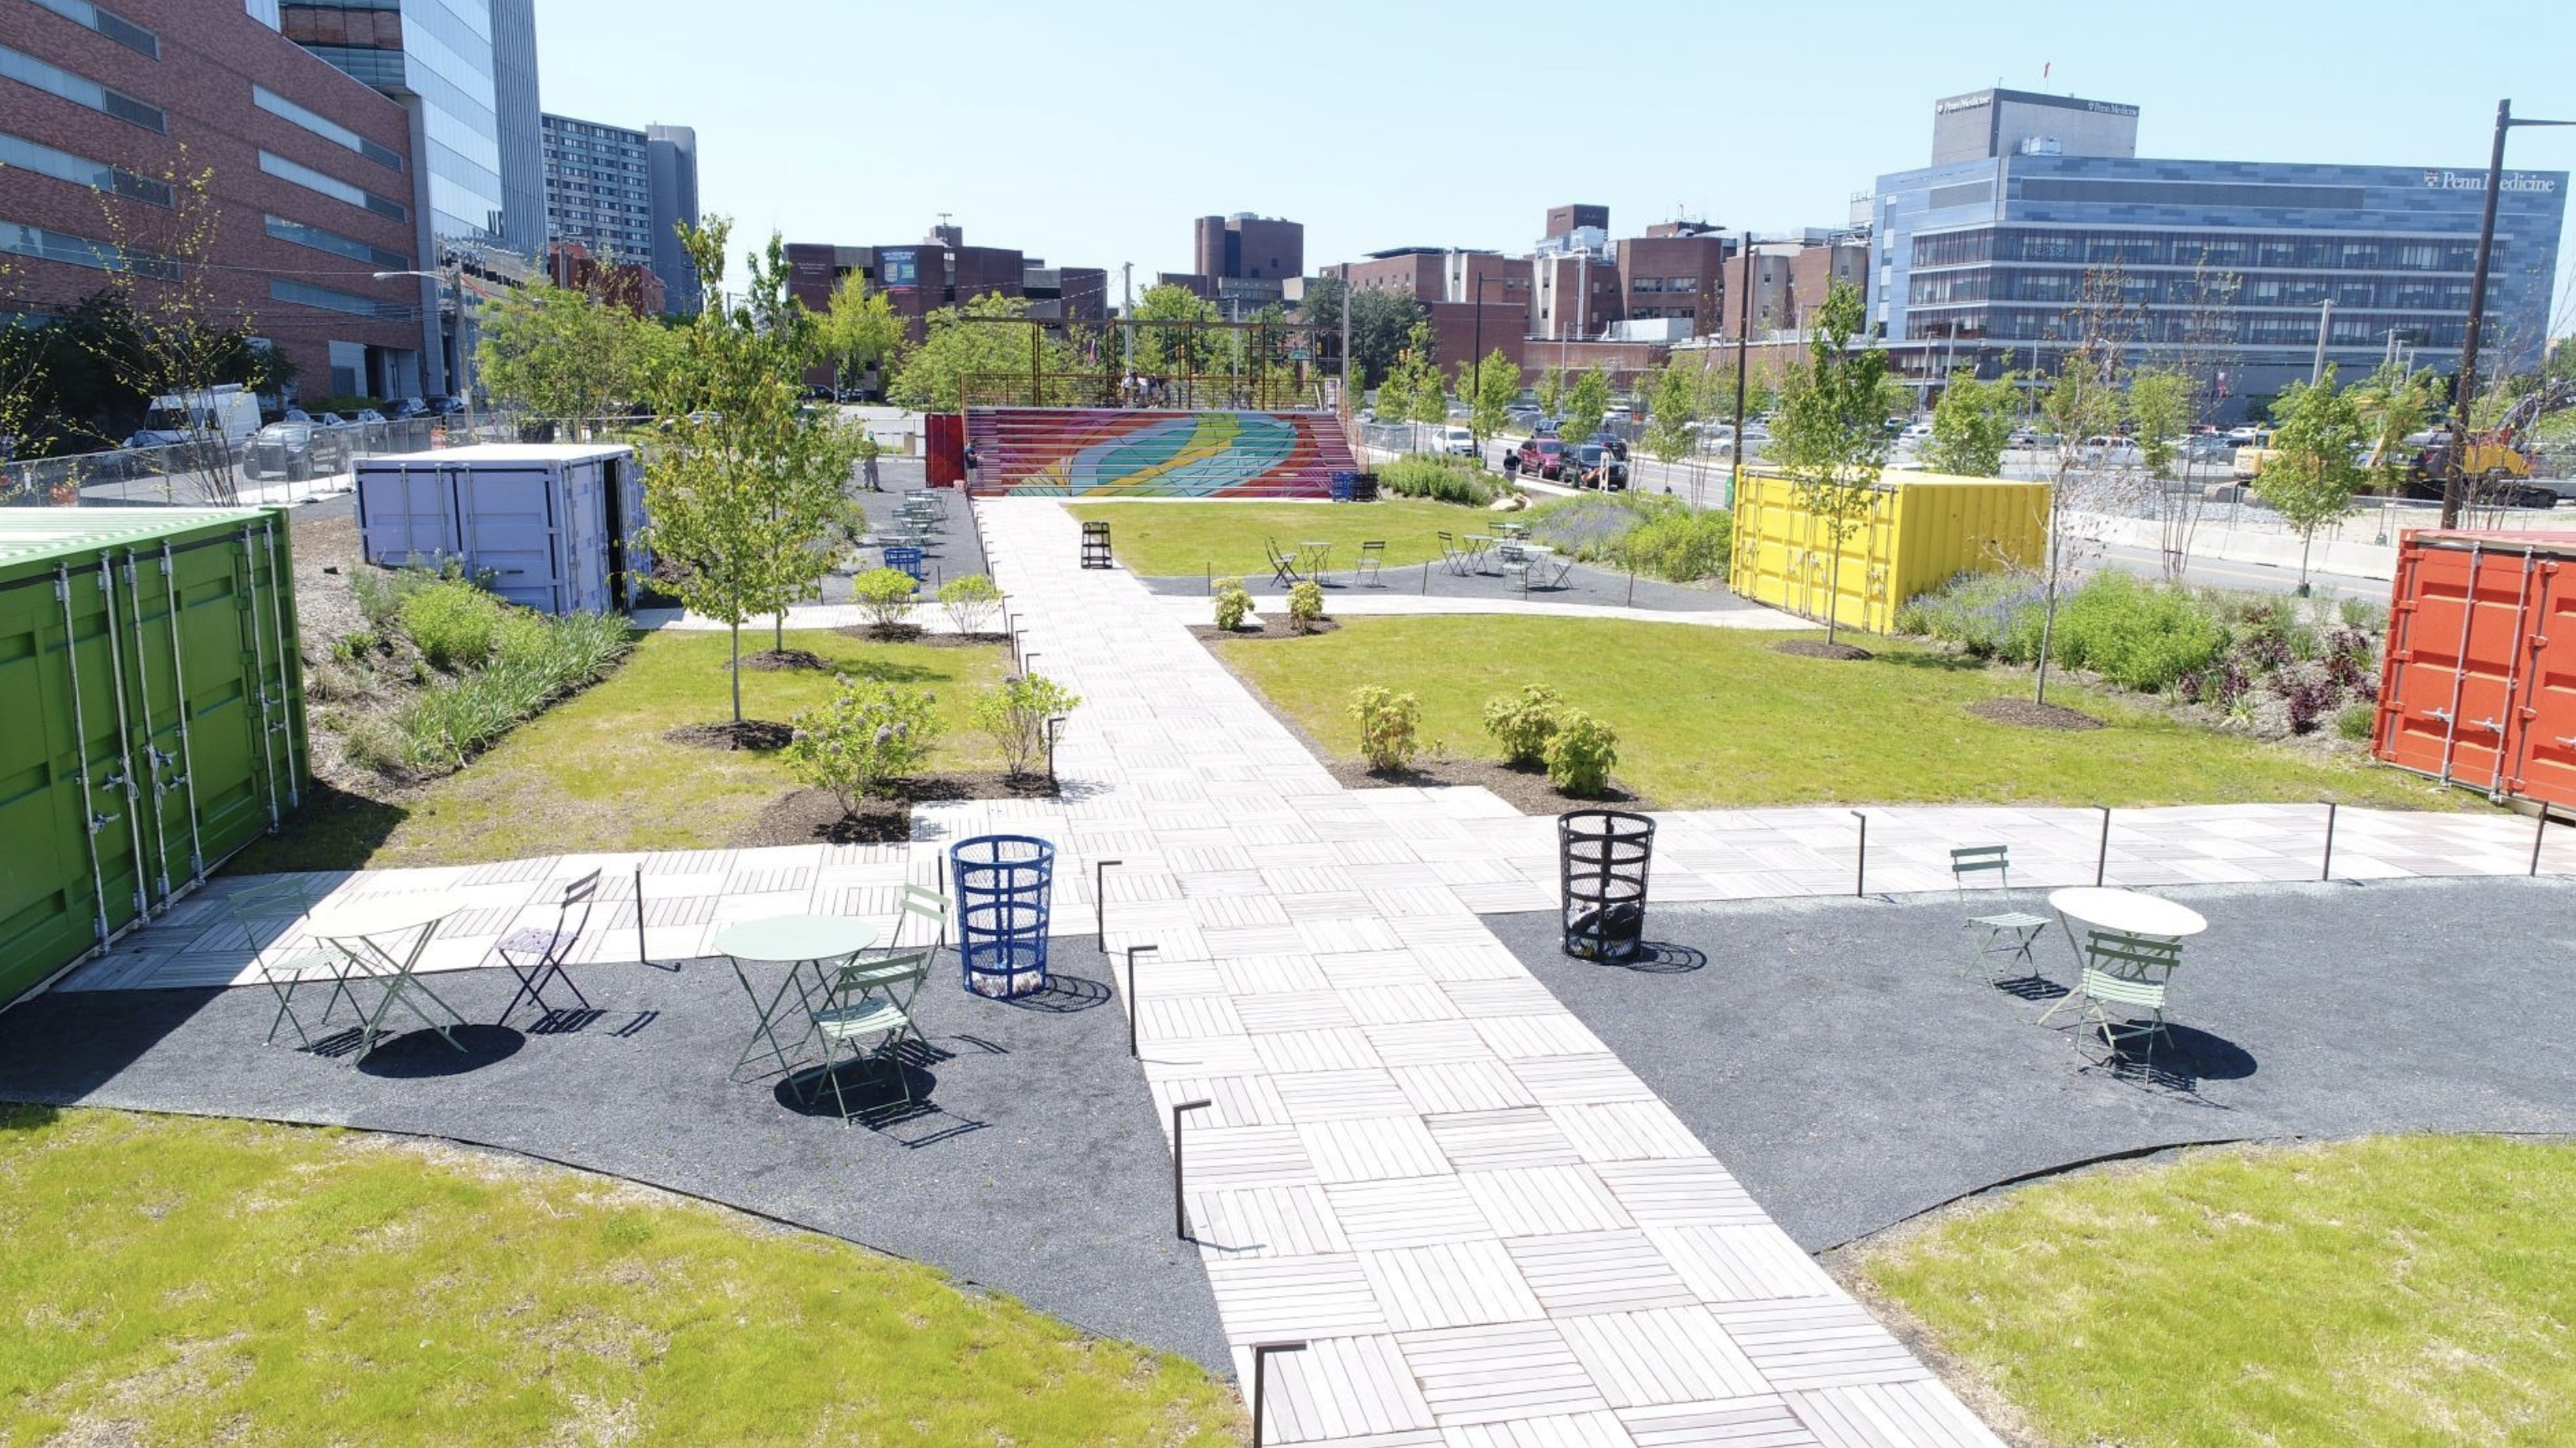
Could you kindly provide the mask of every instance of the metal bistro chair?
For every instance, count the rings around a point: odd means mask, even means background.
[[[1276,584],[1292,585],[1301,580],[1294,556],[1280,550],[1274,538],[1266,536],[1263,541],[1265,558],[1272,570],[1272,582]]]
[[[2077,1021],[2098,1028],[2105,1043],[2117,1054],[2126,1039],[2146,1038],[2151,1053],[2155,1041],[2170,1040],[2164,1013],[2169,979],[2182,960],[2179,940],[2088,929],[2083,962],[2074,996],[2081,1000]],[[2125,1007],[2127,1013],[2115,1019],[2109,1007]]]
[[[891,1062],[904,1105],[911,1105],[910,1084],[896,1050],[906,1034],[922,1039],[911,1010],[934,953],[932,949],[917,949],[846,964],[833,973],[824,1005],[811,1013],[812,1028],[825,1039],[828,1058],[818,1077],[829,1081],[844,1124],[854,1116],[842,1088],[840,1048],[847,1047],[851,1062],[872,1056]],[[802,1097],[810,1103],[816,1094],[810,1089]]]
[[[2009,881],[2008,847],[2002,844],[1956,848],[1950,852],[1954,882],[1962,917],[1962,928],[1970,935],[1970,954],[1962,975],[1984,962],[1990,983],[1998,978],[1994,962],[1997,956],[2026,967],[2035,975],[2037,968],[2031,954],[2035,943],[2050,922],[2047,917],[2016,909]],[[1970,890],[1971,876],[1993,874],[1993,889]]]
[[[1358,556],[1353,567],[1352,585],[1382,586],[1380,575],[1386,543],[1382,540],[1363,541],[1359,546]]]
[[[1468,570],[1469,555],[1457,541],[1453,534],[1447,531],[1438,531],[1436,536],[1441,552],[1441,562],[1444,570],[1454,575],[1463,576]]]
[[[1553,590],[1565,587],[1576,562],[1570,554],[1533,553],[1528,556],[1524,571],[1525,587],[1532,590]]]
[[[265,1043],[274,1044],[280,1025],[293,1025],[303,1047],[310,1048],[312,1039],[291,1005],[298,985],[328,980],[332,986],[316,1024],[327,1023],[332,1009],[345,998],[363,1021],[365,1012],[348,988],[349,961],[324,942],[310,937],[289,947],[276,944],[316,903],[295,877],[278,877],[231,893],[228,903],[232,916],[243,931],[254,969],[279,1000]]]
[[[563,963],[588,926],[602,872],[596,869],[565,886],[558,903],[554,927],[524,927],[502,938],[492,949],[517,977],[521,985],[497,1020],[504,1025],[521,1001],[532,1001],[541,1013],[541,1023],[560,1014],[541,994],[546,984],[553,980],[572,992],[584,1012],[592,1009],[591,1003],[563,968]]]

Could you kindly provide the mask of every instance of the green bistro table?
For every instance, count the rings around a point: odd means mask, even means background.
[[[418,961],[441,921],[465,908],[464,898],[450,891],[435,890],[365,897],[324,906],[310,913],[305,926],[310,934],[337,947],[349,967],[341,985],[360,979],[378,980],[385,988],[373,1011],[364,1014],[362,1037],[351,1063],[355,1067],[372,1051],[384,1019],[396,1003],[403,1005],[460,1052],[467,1049],[454,1039],[450,1029],[467,1023],[418,976]],[[393,953],[404,935],[416,931],[406,949]],[[447,1018],[443,1021],[422,1006],[424,1000]]]
[[[871,923],[849,917],[800,914],[765,918],[732,925],[716,934],[714,950],[726,956],[755,1013],[757,1025],[728,1077],[736,1082],[765,1047],[780,1071],[792,1076],[796,1068],[790,1051],[777,1034],[793,992],[794,1009],[804,1020],[796,1050],[815,1034],[811,1014],[819,994],[829,992],[831,971],[877,942],[879,932]],[[745,962],[787,965],[787,970],[765,999],[745,969]]]

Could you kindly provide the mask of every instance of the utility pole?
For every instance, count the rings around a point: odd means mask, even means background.
[[[1357,399],[1353,385],[1352,330],[1352,316],[1353,290],[1349,281],[1347,263],[1342,267],[1340,300],[1341,322],[1341,372],[1342,414],[1346,428],[1356,415]]]
[[[1122,263],[1122,295],[1121,330],[1123,341],[1123,372],[1132,375],[1134,369],[1134,329],[1132,283],[1132,262]]]
[[[2465,483],[2470,414],[2476,391],[2477,357],[2482,338],[2486,291],[2490,270],[2507,132],[2514,126],[2571,126],[2576,122],[2513,118],[2509,98],[2498,102],[2490,162],[2485,179],[2481,223],[2472,281],[2472,291],[2452,405],[2450,455],[2444,478],[2441,527],[2456,527]]]
[[[1733,455],[1725,506],[1733,509],[1745,462],[1747,444],[1745,435],[1746,421],[1748,348],[1750,308],[1753,288],[1753,268],[1754,246],[1748,234],[1739,249],[1741,291],[1737,351],[1737,381],[1735,393]]]

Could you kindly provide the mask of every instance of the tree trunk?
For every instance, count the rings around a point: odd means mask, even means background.
[[[2053,636],[2054,615],[2057,599],[2059,560],[2058,530],[2052,519],[2048,541],[2048,564],[2044,586],[2043,609],[2043,629],[2037,663],[2035,703],[2046,705],[2045,693]]]
[[[783,632],[784,608],[774,618],[773,654],[783,653]]]
[[[740,625],[736,623],[729,625],[732,657],[731,677],[732,711],[733,722],[738,726],[742,721],[740,670]]]
[[[1827,608],[1828,640],[1829,649],[1837,640],[1837,624],[1839,608],[1839,588],[1838,583],[1841,548],[1838,540],[1829,564]]]

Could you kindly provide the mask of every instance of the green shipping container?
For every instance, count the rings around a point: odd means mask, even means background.
[[[295,809],[309,788],[309,759],[287,522],[283,509],[0,509],[0,1005],[83,959],[201,883],[212,868]]]

